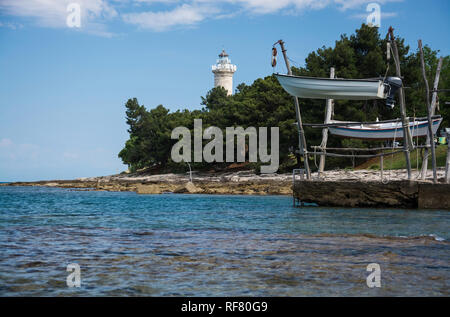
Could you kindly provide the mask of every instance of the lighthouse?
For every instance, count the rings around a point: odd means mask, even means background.
[[[216,65],[212,65],[212,71],[214,74],[214,87],[222,87],[226,89],[228,95],[233,95],[233,76],[237,69],[237,66],[232,64],[228,54],[223,50],[219,56]]]

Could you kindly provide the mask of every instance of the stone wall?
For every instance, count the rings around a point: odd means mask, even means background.
[[[333,181],[305,181],[297,181],[294,187],[294,197],[303,202],[310,203],[315,203],[321,206],[348,207],[398,208],[443,209],[450,210],[450,185],[444,184],[433,184],[403,181],[392,181],[385,184],[381,182]]]

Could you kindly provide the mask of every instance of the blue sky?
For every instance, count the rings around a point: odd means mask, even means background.
[[[135,97],[149,109],[161,104],[172,110],[183,109],[200,109],[201,98],[213,87],[212,65],[221,49],[225,48],[238,68],[234,78],[236,84],[244,82],[250,85],[256,78],[270,75],[273,71],[270,65],[270,50],[273,43],[280,39],[286,40],[289,57],[302,66],[308,53],[324,45],[329,47],[344,33],[350,34],[366,20],[368,3],[375,2],[381,5],[381,28],[383,35],[391,24],[415,51],[418,38],[447,56],[450,52],[448,33],[450,29],[450,4],[448,0],[421,1],[417,0],[389,0],[377,1],[355,0],[80,0],[20,0],[0,0],[0,181],[63,179],[114,174],[126,170],[117,155],[128,138],[123,104],[130,98]],[[67,27],[67,5],[74,2],[81,5],[81,28]],[[285,72],[281,66],[277,71]]]

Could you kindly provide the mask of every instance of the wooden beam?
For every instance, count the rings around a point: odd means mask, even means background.
[[[432,121],[431,117],[433,111],[430,102],[430,92],[426,72],[423,49],[421,40],[419,40],[418,43],[420,54],[421,63],[422,69],[422,73],[425,85],[426,91],[426,102],[427,106],[428,124],[428,132],[430,139],[432,159],[433,177],[433,183],[437,183],[436,159],[434,141],[434,135],[432,127]]]
[[[408,120],[406,116],[405,96],[403,86],[399,90],[400,107],[402,120],[403,124],[404,138],[404,142],[406,164],[407,166],[408,180],[411,180],[412,175],[411,172],[411,168],[410,153],[413,149],[411,138],[411,134],[409,128]],[[394,29],[390,26],[389,31],[390,39],[392,47],[396,69],[396,76],[402,79],[401,72],[400,62],[397,44],[393,33]]]
[[[438,87],[440,79],[440,74],[443,62],[443,57],[440,57],[437,68],[433,87],[433,91],[431,105],[431,115],[434,116],[437,104],[437,99]],[[428,164],[428,149],[426,148],[424,152],[422,163],[421,174],[421,180],[425,180],[427,172]],[[431,144],[430,136],[428,135],[427,134],[426,144],[429,145]]]
[[[307,179],[311,179],[311,174],[309,166],[307,149],[306,140],[303,128],[301,115],[298,98],[294,96],[294,101],[295,109],[297,120],[298,133],[299,139],[299,145],[300,153],[304,158],[304,164],[306,172]],[[285,62],[287,69],[288,75],[292,75],[292,71],[290,65],[286,52],[284,44],[285,44],[281,39],[277,42],[281,47],[282,51]]]
[[[330,123],[333,111],[334,104],[334,100],[332,99],[327,99],[326,103],[326,107],[324,124],[328,124]],[[322,139],[321,146],[326,149],[328,137],[328,127],[325,127],[322,131]],[[324,172],[326,156],[322,155],[320,158],[320,160],[318,172],[319,175]],[[335,69],[333,66],[330,70],[330,78],[333,79],[335,78]]]
[[[330,157],[349,158],[373,158],[391,155],[404,152],[404,150],[400,150],[398,151],[390,152],[386,153],[382,153],[369,155],[353,155],[340,154],[325,152],[315,152],[314,155],[325,155]]]

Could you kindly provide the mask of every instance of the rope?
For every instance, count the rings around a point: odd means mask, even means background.
[[[383,83],[384,83],[387,77],[388,72],[390,67],[390,64],[388,63],[386,71],[383,79]]]
[[[301,64],[295,61],[288,57],[288,60],[293,64],[295,64],[293,65],[299,68],[301,68]]]
[[[383,80],[384,83],[387,77],[388,73],[388,72],[390,68],[390,54],[392,51],[392,56],[395,56],[392,47],[392,46],[389,41],[387,44],[387,51],[387,67]]]

